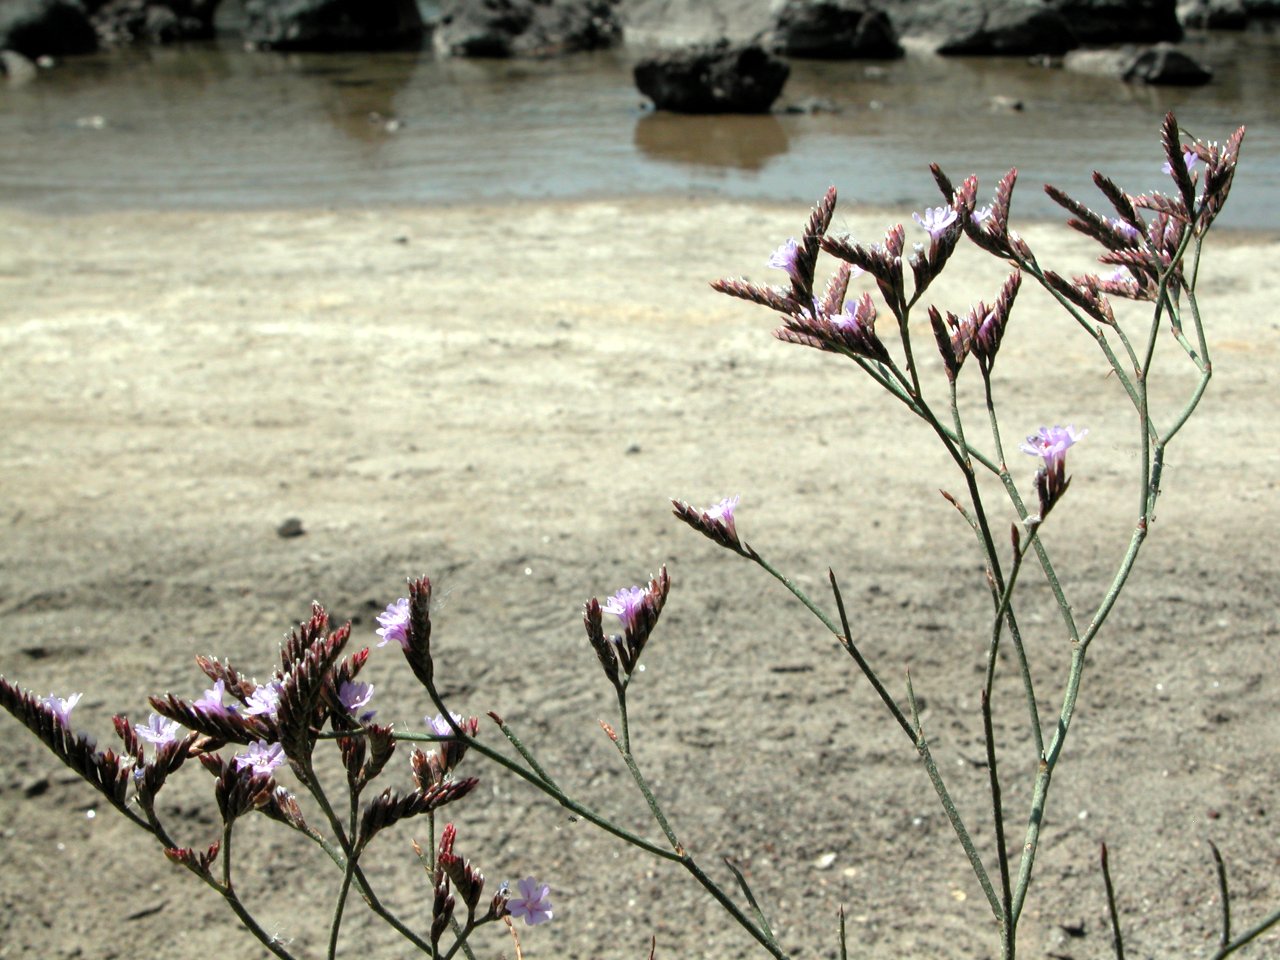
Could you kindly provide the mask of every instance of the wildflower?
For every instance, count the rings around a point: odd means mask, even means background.
[[[177,738],[178,722],[171,720],[151,712],[146,723],[135,724],[134,729],[139,737],[159,747],[173,743]]]
[[[194,707],[212,715],[219,716],[235,712],[235,705],[229,707],[222,702],[225,692],[225,681],[219,678],[210,689],[205,690],[201,698],[194,703]]]
[[[1117,234],[1127,240],[1135,241],[1141,238],[1141,232],[1134,226],[1125,220],[1118,218],[1111,218],[1110,224]]]
[[[270,774],[285,761],[285,757],[282,745],[278,742],[269,744],[262,739],[249,744],[247,752],[235,756],[234,760],[238,769],[250,767],[255,774]]]
[[[788,238],[788,240],[776,249],[765,264],[771,268],[783,270],[796,284],[801,282],[800,270],[797,261],[799,253],[798,242],[793,238]]]
[[[929,233],[930,237],[935,241],[939,240],[946,231],[957,219],[957,212],[950,207],[942,206],[934,208],[926,208],[923,215],[913,212],[912,216],[914,221]]]
[[[249,697],[244,711],[247,715],[274,718],[278,709],[282,686],[278,681],[273,681],[267,684],[259,685]]]
[[[603,611],[618,617],[624,630],[634,629],[637,617],[641,611],[647,592],[639,586],[621,589],[603,605]]]
[[[433,717],[424,717],[424,721],[437,736],[455,736],[454,729],[441,713]],[[450,715],[459,728],[463,727],[464,716],[450,711]]]
[[[715,524],[722,527],[731,540],[737,540],[737,531],[733,523],[733,510],[741,498],[734,494],[733,497],[727,497],[704,510],[703,515]]]
[[[976,225],[981,226],[991,217],[994,209],[994,205],[989,204],[985,206],[975,209],[970,216],[972,222]]]
[[[521,896],[510,898],[507,902],[508,912],[513,916],[522,917],[528,925],[537,925],[551,920],[553,916],[552,906],[549,899],[550,887],[546,884],[540,884],[531,876],[518,881]]]
[[[1042,457],[1044,465],[1034,476],[1040,505],[1039,517],[1034,521],[1038,526],[1065,492],[1070,482],[1065,473],[1065,452],[1087,434],[1087,430],[1078,431],[1072,426],[1062,427],[1041,427],[1037,434],[1029,437],[1021,446],[1021,450],[1029,455]]]
[[[745,556],[755,556],[741,542],[736,531],[734,512],[740,498],[736,495],[722,500],[705,510],[699,510],[682,501],[672,500],[675,515],[689,525],[717,543]]]
[[[344,681],[338,691],[338,699],[349,714],[355,716],[360,708],[367,706],[374,694],[374,685],[357,681]],[[376,714],[376,710],[370,710],[358,715],[362,722],[369,722]]]
[[[1198,162],[1198,156],[1196,152],[1192,150],[1185,150],[1183,154],[1183,161],[1187,172],[1190,173],[1194,171]],[[1173,168],[1169,161],[1166,160],[1162,167],[1162,171],[1168,175],[1173,175]]]
[[[392,641],[399,643],[401,647],[407,651],[409,647],[408,632],[410,617],[410,604],[408,598],[400,598],[394,603],[387,606],[385,611],[377,616],[376,620],[381,626],[375,632],[381,639],[377,646],[383,646]]]
[[[1040,428],[1037,434],[1029,437],[1019,448],[1029,455],[1042,457],[1046,468],[1055,469],[1063,462],[1066,450],[1088,434],[1087,430],[1078,431],[1071,425],[1065,427],[1057,426]]]
[[[82,697],[83,693],[75,693],[65,698],[60,698],[51,693],[48,697],[43,698],[42,702],[64,726],[69,725],[69,717],[71,712]]]

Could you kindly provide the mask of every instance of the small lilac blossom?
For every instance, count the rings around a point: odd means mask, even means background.
[[[269,683],[257,686],[254,691],[247,699],[247,703],[244,711],[247,715],[274,718],[278,709],[282,687],[279,681],[273,681]]]
[[[360,709],[368,705],[374,693],[374,685],[357,681],[344,681],[338,691],[338,699],[349,714],[355,716]],[[377,712],[370,710],[358,715],[361,722],[369,722]]]
[[[549,885],[539,883],[531,876],[517,882],[521,896],[509,898],[507,905],[508,911],[513,916],[523,918],[527,925],[537,925],[551,920],[553,916],[552,905],[549,898],[550,890]]]
[[[771,268],[783,270],[794,282],[800,282],[801,278],[797,260],[799,253],[799,248],[797,242],[793,237],[789,239],[776,249],[765,264]]]
[[[1124,220],[1119,218],[1112,218],[1110,222],[1111,227],[1121,236],[1129,240],[1136,240],[1141,237],[1141,233],[1136,227]]]
[[[1198,162],[1198,154],[1192,150],[1186,150],[1183,154],[1183,159],[1187,172],[1190,173],[1194,171]],[[1162,167],[1162,171],[1168,175],[1172,175],[1173,169],[1170,163],[1166,160]]]
[[[986,222],[992,216],[994,209],[994,205],[989,204],[975,209],[971,215],[971,221],[975,224],[980,226]]]
[[[376,620],[381,626],[375,632],[381,639],[377,646],[383,646],[390,642],[397,642],[403,649],[408,650],[408,630],[410,618],[410,606],[408,598],[400,598],[394,603],[388,605],[383,613],[377,616]]]
[[[171,720],[151,712],[146,723],[135,724],[134,729],[139,737],[159,747],[167,745],[176,741],[179,725],[177,721]]]
[[[734,516],[734,510],[739,503],[741,496],[735,495],[724,499],[704,510],[705,514],[713,521],[726,529],[731,539],[737,540]],[[848,304],[846,304],[846,313],[848,313]],[[856,316],[856,306],[854,312]]]
[[[645,590],[637,585],[632,587],[620,589],[616,594],[608,599],[603,606],[603,612],[617,616],[624,630],[631,630],[634,626],[647,594]]]
[[[1073,426],[1041,427],[1036,435],[1029,436],[1020,448],[1025,454],[1043,457],[1046,470],[1055,470],[1062,462],[1067,450],[1087,434],[1088,430],[1077,431]]]
[[[248,745],[247,752],[235,756],[234,761],[238,769],[250,767],[255,774],[270,774],[285,761],[285,757],[282,745],[278,742],[269,744],[264,740],[259,740]]]
[[[456,736],[453,728],[441,713],[433,717],[430,716],[424,717],[424,721],[431,729],[434,734],[438,736]],[[460,729],[465,718],[461,715],[450,711],[450,715]]]
[[[926,208],[923,215],[913,212],[912,216],[914,221],[929,233],[933,240],[937,241],[957,219],[957,212],[949,207],[942,206],[934,208]]]
[[[859,331],[865,326],[860,317],[862,303],[860,299],[845,301],[842,313],[831,317],[831,321],[838,328],[855,332]],[[734,503],[729,507],[730,521],[732,521],[732,506],[737,504],[739,498],[733,497]],[[708,510],[709,515],[712,510]]]
[[[235,705],[229,707],[222,702],[225,692],[225,682],[221,679],[217,679],[213,686],[205,691],[200,699],[195,702],[193,706],[212,715],[223,715],[235,711]]]
[[[42,703],[65,725],[69,725],[69,715],[82,697],[83,693],[74,693],[64,699],[51,694],[43,699]]]

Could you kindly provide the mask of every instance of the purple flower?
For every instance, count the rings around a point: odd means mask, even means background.
[[[842,313],[831,317],[831,321],[837,328],[855,333],[861,332],[866,326],[860,316],[863,306],[863,301],[859,299],[845,301]],[[729,506],[728,511],[730,515],[728,522],[732,523],[732,506],[736,505],[738,498],[734,497],[734,504]]]
[[[434,717],[424,717],[424,720],[431,729],[434,734],[438,736],[456,736],[453,728],[442,714],[438,714]],[[465,718],[461,715],[450,711],[450,715],[458,726],[459,728],[463,728],[463,722]]]
[[[60,698],[52,693],[41,701],[64,726],[68,726],[70,713],[82,697],[83,693],[75,693],[65,698]]]
[[[986,222],[992,215],[995,205],[989,204],[983,207],[977,208],[971,213],[971,221],[975,224],[980,226]]]
[[[279,681],[273,681],[267,684],[257,686],[254,691],[247,699],[247,703],[244,711],[247,715],[274,718],[278,709],[282,687]]]
[[[388,605],[383,613],[377,616],[376,620],[381,626],[375,632],[381,639],[377,646],[383,646],[392,641],[396,642],[407,651],[409,646],[408,633],[410,618],[410,604],[408,598],[400,598],[394,603]]]
[[[200,699],[193,704],[194,707],[207,713],[219,716],[236,711],[233,704],[230,708],[222,702],[225,691],[225,682],[221,679],[217,679],[213,686],[205,691]]]
[[[282,745],[278,742],[268,744],[264,739],[249,744],[247,752],[235,756],[234,761],[238,769],[250,767],[255,774],[270,774],[285,761],[285,757]]]
[[[1124,220],[1119,218],[1112,218],[1110,222],[1111,227],[1122,237],[1128,240],[1137,240],[1141,237],[1141,233],[1136,227]]]
[[[508,912],[513,916],[523,918],[528,925],[537,925],[551,920],[553,916],[552,906],[549,899],[550,887],[546,884],[540,884],[531,876],[518,881],[521,896],[510,898],[507,903]]]
[[[934,241],[938,240],[957,219],[957,212],[950,207],[942,206],[934,208],[926,208],[923,215],[913,212],[912,216],[916,223],[926,230]]]
[[[1066,451],[1087,434],[1088,430],[1077,431],[1073,426],[1041,427],[1037,434],[1029,437],[1019,448],[1029,455],[1042,457],[1046,470],[1052,471],[1057,470],[1064,460]]]
[[[801,278],[797,260],[799,253],[799,248],[797,242],[794,238],[788,238],[788,240],[775,250],[768,260],[766,265],[771,268],[780,269],[787,273],[793,281],[800,282]]]
[[[364,707],[371,701],[374,691],[374,685],[367,683],[355,681],[344,681],[338,691],[338,699],[349,714],[355,716],[360,708]],[[359,719],[363,722],[369,722],[375,715],[377,711],[371,710],[359,715]]]
[[[135,731],[139,737],[159,747],[175,742],[179,725],[177,721],[170,720],[154,713],[150,713],[147,723],[135,724]]]
[[[1187,172],[1190,173],[1194,171],[1197,165],[1198,159],[1198,154],[1192,150],[1186,150],[1183,154],[1183,159]],[[1162,167],[1162,171],[1168,175],[1173,175],[1173,169],[1169,161],[1166,160]]]
[[[609,598],[603,606],[603,611],[618,617],[624,630],[630,630],[634,628],[637,616],[640,612],[647,594],[645,590],[638,586],[620,589],[614,596]]]
[[[738,538],[736,531],[734,517],[734,511],[740,500],[740,496],[736,495],[722,499],[717,503],[707,508],[704,512],[709,519],[726,530],[730,539],[736,542]],[[846,313],[848,310],[848,304],[846,304]]]

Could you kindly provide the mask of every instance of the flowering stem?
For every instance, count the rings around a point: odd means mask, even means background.
[[[925,766],[928,775],[941,801],[945,812],[970,862],[972,868],[987,897],[995,918],[1003,927],[1007,922],[999,899],[992,885],[986,869],[958,812],[933,759],[920,721],[918,704],[908,671],[906,678],[907,693],[912,715],[917,751]]]
[[[464,735],[461,739],[472,749],[521,778],[554,800],[561,806],[631,845],[660,858],[678,862],[679,857],[663,847],[636,835],[613,823],[594,811],[571,798],[549,781],[499,753],[479,740]],[[433,742],[452,738],[430,734],[397,734],[397,739],[402,741]]]
[[[1005,957],[1012,960],[1014,950],[1015,928],[1010,919],[1012,915],[1012,898],[1010,884],[1010,874],[1003,817],[1000,783],[997,768],[997,753],[993,729],[989,690],[982,690],[981,702],[994,821],[994,829],[1000,875],[1002,912],[999,916]]]
[[[343,878],[335,907],[331,925],[328,949],[328,960],[335,960],[340,929],[346,903],[357,862],[357,854],[354,850],[346,859]],[[357,824],[358,808],[358,792],[354,788],[350,792],[350,806],[348,828],[348,836],[355,836]]]

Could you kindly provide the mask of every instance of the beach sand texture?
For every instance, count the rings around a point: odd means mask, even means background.
[[[436,674],[456,711],[502,714],[562,783],[630,829],[661,837],[596,720],[613,720],[610,689],[582,632],[581,605],[669,566],[674,588],[630,696],[635,752],[688,848],[728,887],[724,855],[740,864],[794,957],[837,957],[836,909],[846,907],[852,957],[975,958],[995,955],[996,934],[985,901],[909,743],[828,633],[771,579],[674,520],[667,497],[703,504],[739,493],[738,530],[754,547],[823,601],[828,566],[840,577],[858,642],[901,700],[908,665],[936,754],[993,870],[979,703],[990,598],[968,529],[937,492],[962,483],[926,431],[845,359],[772,340],[773,314],[709,290],[717,276],[777,280],[763,261],[805,222],[805,208],[650,199],[333,212],[114,213],[56,218],[2,210],[0,674],[38,693],[85,691],[73,720],[107,744],[113,712],[144,720],[147,693],[201,694],[195,654],[219,655],[262,678],[276,665],[278,641],[317,599],[371,644],[376,614],[420,573],[437,582]],[[1279,903],[1276,529],[1280,448],[1266,437],[1277,416],[1280,249],[1276,235],[1211,236],[1201,279],[1216,374],[1201,409],[1170,449],[1159,509],[1131,585],[1091,653],[1079,710],[1054,788],[1021,939],[1025,957],[1110,956],[1098,843],[1108,842],[1133,956],[1205,956],[1219,923],[1209,839],[1228,859],[1239,930]],[[216,897],[179,870],[10,718],[0,719],[0,957],[265,956]],[[453,811],[460,850],[496,882],[534,874],[552,884],[556,921],[521,933],[530,960],[646,956],[727,958],[763,955],[678,868],[616,844],[477,758],[466,765],[482,786]],[[1012,448],[1041,424],[1071,423],[1090,432],[1070,456],[1072,487],[1043,530],[1079,616],[1093,610],[1122,555],[1136,516],[1135,419],[1092,343],[1031,284],[1025,284],[994,374],[1013,470],[1028,496],[1035,463]],[[251,816],[237,830],[236,855],[242,895],[271,892],[261,921],[301,956],[322,955],[338,872],[279,826]],[[1019,848],[1034,765],[1014,663],[1004,660],[994,696],[1012,848]],[[408,922],[426,927],[432,897],[408,841],[428,837],[418,820],[376,839],[366,870]],[[1055,715],[1070,649],[1047,592],[1028,567],[1022,620],[1045,715]],[[379,719],[419,728],[431,705],[392,648],[375,649],[364,678],[375,683]],[[210,777],[193,764],[164,792],[182,842],[204,846],[219,835]],[[964,246],[930,298],[956,312],[996,294],[1006,268]],[[1018,225],[1043,262],[1068,275],[1090,269],[1093,246],[1061,225]],[[406,957],[404,944],[356,902],[346,913],[344,956]],[[1166,337],[1151,396],[1167,412],[1192,386],[1191,367]],[[834,228],[877,238],[892,215],[843,204]],[[919,328],[923,367],[940,404],[946,387],[926,323]],[[975,431],[982,429],[977,371],[964,372],[961,391]],[[512,956],[510,942],[492,934],[477,941],[480,957]],[[406,749],[384,781],[409,786]],[[1280,952],[1276,932],[1248,957]],[[276,534],[294,516],[304,535]]]

